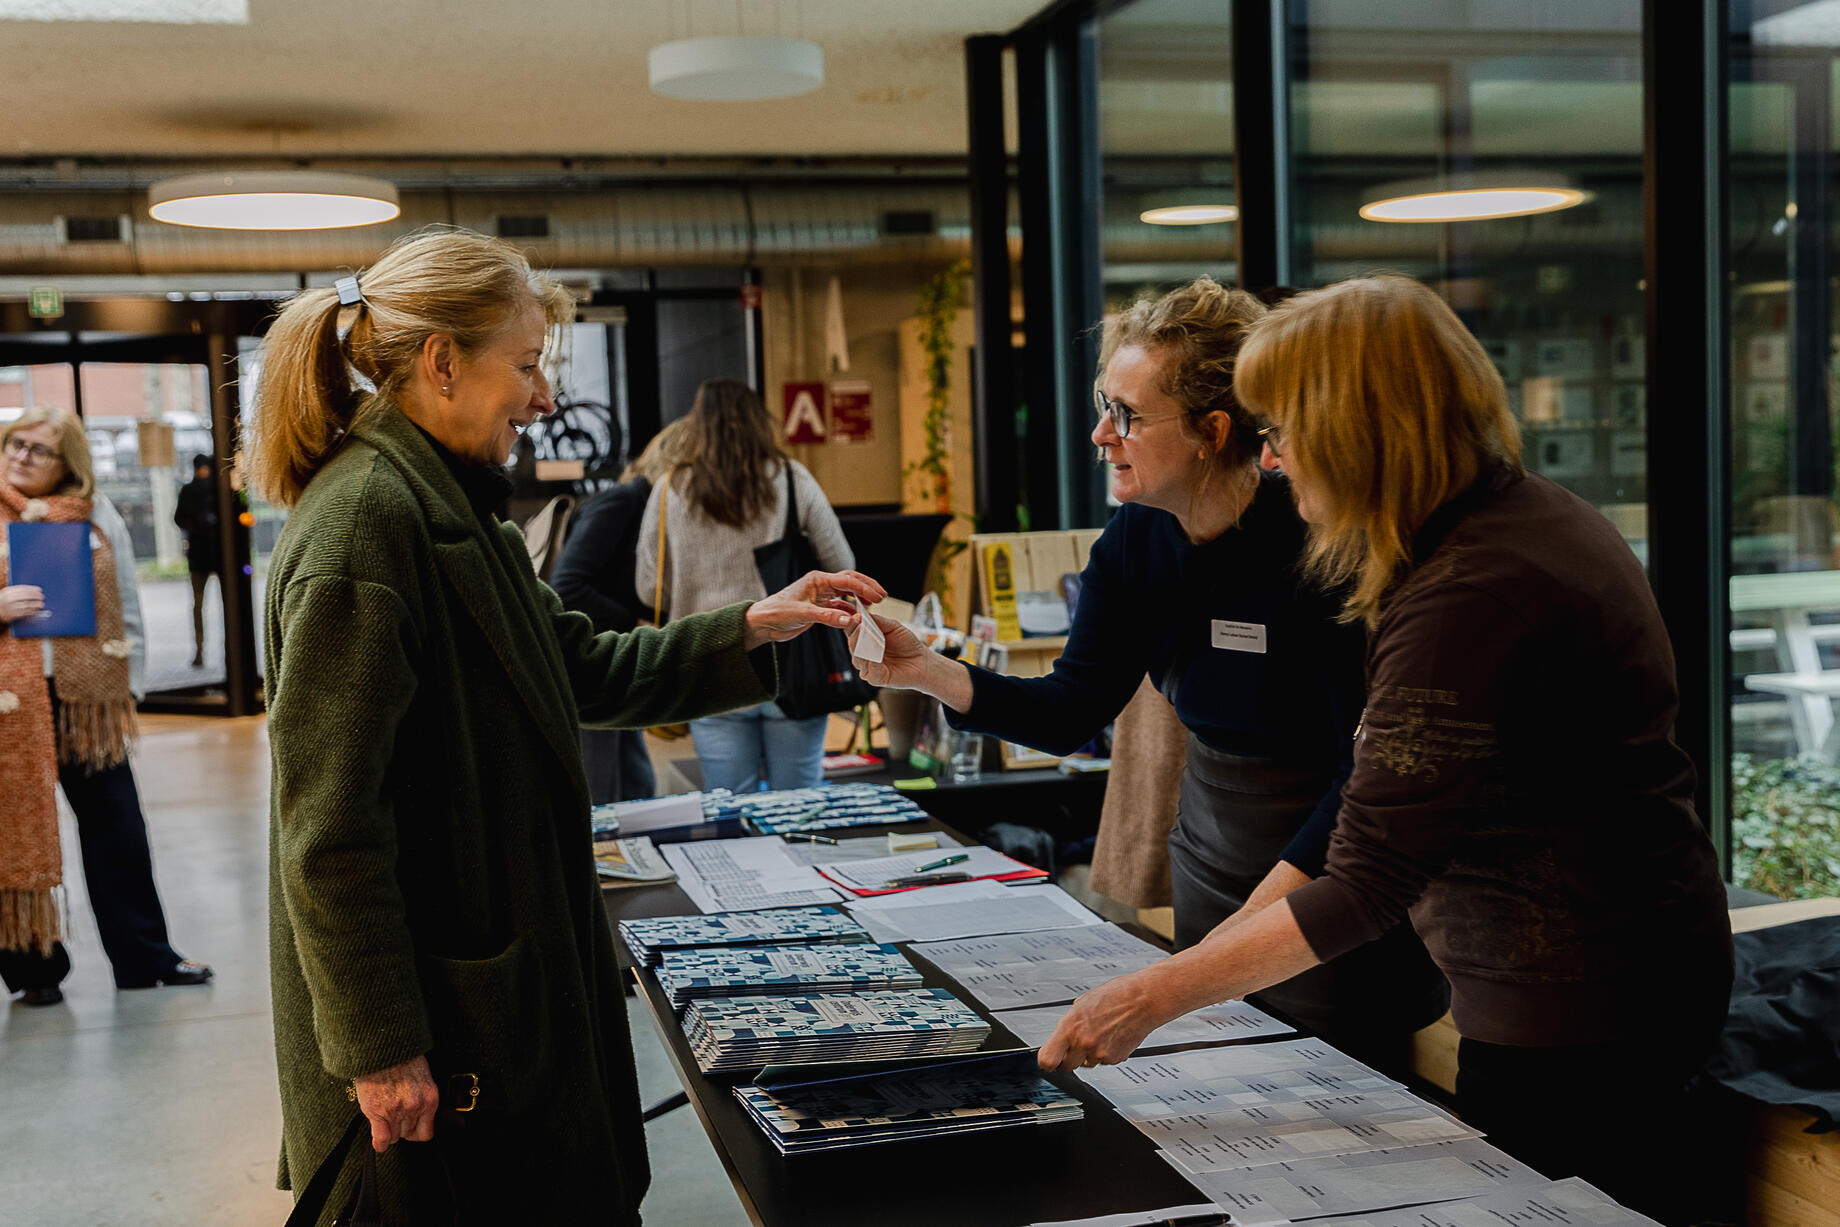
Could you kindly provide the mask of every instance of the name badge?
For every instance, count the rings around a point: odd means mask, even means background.
[[[1219,620],[1212,620],[1211,644],[1215,649],[1263,654],[1267,653],[1267,639],[1266,626],[1262,624]]]

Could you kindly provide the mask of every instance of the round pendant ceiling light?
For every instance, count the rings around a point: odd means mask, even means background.
[[[799,39],[745,36],[718,36],[682,39],[654,46],[648,54],[650,85],[655,93],[679,99],[722,101],[764,100],[795,96],[815,90],[824,84],[823,50],[815,43]]]
[[[177,225],[238,230],[300,230],[341,228],[376,224],[396,218],[401,212],[396,187],[388,181],[362,176],[298,170],[233,172],[192,175],[156,182],[149,190],[150,213],[155,220]]]
[[[1375,198],[1360,207],[1359,216],[1371,221],[1393,223],[1430,223],[1485,220],[1529,216],[1571,208],[1590,200],[1591,194],[1575,187],[1562,176],[1536,172],[1505,171],[1473,173],[1443,178],[1430,178],[1385,185],[1375,191]]]
[[[1191,204],[1146,209],[1139,214],[1140,221],[1151,224],[1183,226],[1224,223],[1237,220],[1240,212],[1234,204]]]

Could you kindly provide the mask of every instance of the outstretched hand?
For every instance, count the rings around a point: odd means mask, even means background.
[[[853,606],[844,597],[852,594],[868,605],[887,599],[887,592],[875,581],[855,571],[828,573],[811,571],[781,591],[752,604],[747,610],[744,646],[751,650],[772,642],[784,642],[796,637],[812,625],[826,625],[848,632],[856,627],[858,619]]]
[[[1127,1058],[1164,1019],[1158,1016],[1138,972],[1112,979],[1076,999],[1038,1054],[1038,1065],[1045,1070],[1068,1070],[1117,1063]]]

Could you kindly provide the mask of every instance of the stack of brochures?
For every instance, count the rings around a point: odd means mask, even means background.
[[[966,1065],[841,1080],[766,1087],[749,1085],[735,1088],[737,1098],[783,1156],[1021,1126],[1077,1121],[1084,1115],[1080,1102],[1029,1068],[1012,1061],[979,1061]]]
[[[871,939],[865,928],[835,907],[814,907],[755,912],[718,913],[621,920],[618,931],[637,962],[648,967],[659,964],[666,950],[720,947],[822,943],[868,943]]]
[[[917,804],[894,788],[885,785],[861,782],[846,782],[805,789],[739,794],[713,789],[702,794],[706,822],[737,818],[757,834],[780,834],[872,825],[895,824],[926,820],[927,815]]]
[[[665,951],[656,975],[672,1006],[681,1009],[688,1002],[697,999],[834,991],[919,988],[923,977],[910,961],[892,945],[821,945],[694,949]]]
[[[780,1064],[808,1064],[946,1055],[974,1050],[990,1035],[990,1024],[943,989],[922,989],[800,996],[734,997],[692,1001],[684,1012],[683,1030],[701,1070],[705,1073]]]

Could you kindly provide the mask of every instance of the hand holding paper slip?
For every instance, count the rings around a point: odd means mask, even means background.
[[[885,634],[855,595],[850,593],[847,598],[854,606],[859,617],[861,630],[852,648],[852,656],[864,662],[879,664],[884,660],[886,640]]]

